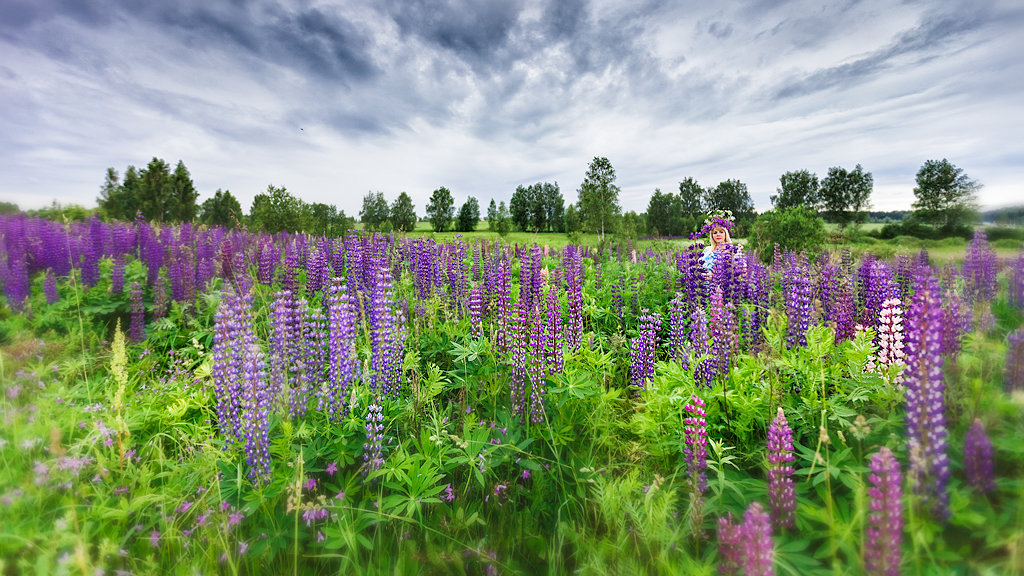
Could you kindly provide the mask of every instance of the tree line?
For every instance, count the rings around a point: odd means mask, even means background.
[[[746,184],[734,178],[706,187],[690,176],[680,182],[676,191],[665,192],[656,187],[644,213],[622,212],[615,170],[607,157],[595,157],[588,166],[574,202],[566,203],[557,181],[518,185],[508,204],[491,199],[486,212],[487,229],[504,235],[511,231],[598,234],[603,241],[606,235],[679,237],[699,229],[708,213],[729,209],[736,219],[734,233],[740,237],[756,233],[755,222],[762,221],[762,231],[789,222],[788,227],[818,227],[810,218],[837,223],[841,229],[866,221],[869,215],[897,219],[882,229],[884,235],[961,235],[978,216],[976,193],[982,186],[946,159],[925,161],[915,177],[913,210],[885,213],[869,212],[874,177],[858,163],[852,170],[831,166],[823,178],[806,169],[782,173],[776,193],[771,196],[772,209],[758,216]],[[356,220],[334,205],[304,202],[283,188],[272,185],[254,198],[247,215],[231,192],[219,189],[201,204],[189,171],[180,159],[173,169],[162,159],[154,157],[142,170],[129,165],[122,178],[114,168],[108,168],[97,199],[101,217],[130,221],[140,215],[148,221],[173,223],[187,221],[228,227],[245,226],[271,233],[287,231],[337,236],[354,227]],[[366,193],[358,218],[366,230],[412,232],[420,220],[410,194],[403,191],[389,204],[381,191]],[[457,210],[452,191],[443,185],[432,192],[424,214],[433,231],[474,232],[481,220],[480,203],[470,195]],[[55,203],[53,207],[36,211],[40,217],[62,209]],[[3,203],[2,210],[17,209],[13,203]]]

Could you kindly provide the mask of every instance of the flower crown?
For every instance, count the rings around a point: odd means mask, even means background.
[[[733,227],[733,216],[731,210],[719,210],[712,213],[704,222],[704,226],[697,232],[690,235],[690,239],[695,239],[709,233],[713,228],[720,227],[724,228],[730,232]]]

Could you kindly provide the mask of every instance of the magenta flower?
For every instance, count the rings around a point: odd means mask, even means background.
[[[769,428],[767,444],[768,452],[768,489],[773,523],[778,529],[794,528],[795,493],[792,476],[794,471],[790,463],[794,461],[793,450],[792,431],[785,417],[783,409],[779,407],[775,418]]]
[[[871,575],[896,576],[900,574],[901,546],[903,526],[902,505],[902,477],[899,464],[889,448],[884,446],[870,458],[869,465],[870,470],[868,495],[870,499],[868,521],[865,531],[865,573]]]
[[[968,484],[979,493],[990,493],[996,490],[992,446],[981,421],[976,418],[968,431],[965,439],[964,454],[964,464],[967,476]]]

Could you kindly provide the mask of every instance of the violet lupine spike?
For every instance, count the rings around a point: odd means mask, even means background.
[[[483,335],[483,319],[485,312],[485,301],[483,296],[481,286],[475,285],[469,291],[468,305],[470,318],[471,332],[474,338],[481,338]]]
[[[884,446],[870,458],[868,466],[871,471],[868,481],[869,512],[865,529],[864,557],[865,561],[865,574],[883,576],[898,576],[900,571],[903,524],[902,479],[900,465],[889,448]]]
[[[255,485],[269,482],[271,470],[269,448],[269,421],[273,402],[265,376],[265,364],[263,354],[251,325],[251,319],[247,313],[244,321],[247,326],[240,344],[243,350],[243,375],[244,386],[241,392],[241,420],[245,454],[249,469],[248,476]]]
[[[564,365],[563,347],[564,337],[557,279],[551,278],[551,282],[548,287],[547,292],[546,323],[546,345],[544,350],[549,374],[556,374],[562,372]],[[557,273],[553,272],[552,276]]]
[[[527,396],[528,364],[531,356],[530,345],[530,327],[529,312],[524,301],[518,300],[507,325],[508,332],[507,341],[510,352],[510,390],[512,414],[522,419],[526,418],[527,404]]]
[[[327,298],[328,345],[327,349],[329,369],[327,383],[321,388],[320,407],[332,421],[339,421],[347,414],[346,397],[349,390],[358,379],[359,369],[356,347],[358,317],[357,306],[348,289],[340,279],[336,279]]]
[[[942,355],[954,360],[959,354],[963,337],[972,330],[971,319],[972,312],[970,308],[953,289],[941,290],[943,305],[943,320],[941,334],[942,343],[941,347]]]
[[[947,452],[947,433],[945,415],[941,327],[943,314],[937,281],[925,271],[920,273],[915,280],[915,289],[907,316],[906,346],[907,366],[904,377],[906,390],[906,414],[908,445],[910,456],[909,475],[913,489],[937,518],[946,519],[949,513],[947,483],[950,474]]]
[[[806,346],[806,333],[810,325],[813,308],[811,297],[813,286],[809,268],[802,257],[795,266],[788,266],[785,272],[784,295],[787,313],[787,349]]]
[[[673,360],[680,362],[683,369],[689,368],[689,357],[686,342],[686,337],[688,328],[687,323],[687,316],[685,298],[682,293],[677,292],[670,304],[669,323],[669,339],[670,355]]]
[[[369,325],[371,333],[371,389],[385,395],[399,396],[404,355],[404,332],[400,318],[395,310],[396,306],[391,285],[390,272],[383,262],[378,270],[368,306]]]
[[[170,301],[165,279],[162,275],[157,277],[153,285],[153,303],[152,318],[155,320],[165,317],[167,313]]]
[[[998,290],[998,283],[996,278],[999,271],[999,263],[995,254],[991,249],[987,241],[987,236],[983,230],[977,229],[968,247],[962,269],[962,273],[964,284],[964,295],[968,302],[989,301],[993,299]]]
[[[782,407],[779,407],[775,418],[769,427],[767,441],[768,459],[768,491],[773,525],[780,530],[794,528],[795,524],[794,512],[796,503],[794,482],[792,478],[794,471],[791,464],[794,460],[793,449],[792,430],[787,421]]]
[[[365,431],[366,441],[363,446],[363,453],[364,467],[363,472],[365,476],[381,468],[384,462],[383,453],[383,447],[384,429],[382,407],[378,400],[369,404],[366,418]]]
[[[1024,252],[1021,252],[1010,266],[1010,271],[1008,277],[1008,299],[1010,304],[1018,308],[1024,308]]]
[[[114,256],[113,258],[111,274],[111,293],[116,294],[122,294],[124,290],[124,279],[125,263],[122,256]]]
[[[129,288],[130,316],[130,321],[128,335],[131,341],[135,343],[145,340],[145,316],[142,285],[138,282],[133,282]]]
[[[212,350],[213,358],[212,373],[218,425],[228,444],[234,444],[242,441],[241,426],[241,391],[244,386],[244,367],[242,345],[243,341],[245,304],[242,298],[232,292],[226,292],[215,314],[214,338]]]
[[[659,315],[643,309],[638,320],[638,335],[630,341],[630,384],[638,391],[645,388],[653,378],[655,369],[655,358],[657,342],[657,332],[661,321]]]
[[[275,293],[268,320],[269,328],[269,371],[270,394],[275,400],[281,398],[284,391],[291,391],[291,387],[296,384],[296,374],[297,344],[299,340],[297,321],[298,303],[290,291],[285,290]],[[293,411],[293,417],[299,416],[305,413],[304,407],[300,414]]]
[[[578,351],[582,343],[583,329],[583,269],[582,260],[578,247],[570,245],[565,248],[564,265],[564,273],[567,304],[567,317],[565,329],[566,344],[572,352]]]
[[[964,463],[968,484],[976,491],[983,494],[991,493],[996,490],[993,454],[993,448],[982,423],[979,419],[975,418],[965,437],[964,454]]]
[[[1008,345],[1005,362],[1004,375],[1004,389],[1008,394],[1017,391],[1024,391],[1024,328],[1018,328],[1009,334],[1007,338]]]
[[[717,520],[718,552],[721,559],[718,566],[718,573],[723,576],[740,576],[743,559],[743,540],[744,536],[742,524],[736,524],[731,513],[726,514]]]
[[[732,302],[724,301],[722,290],[716,286],[711,297],[710,314],[708,326],[711,338],[710,352],[713,358],[709,366],[713,371],[713,378],[723,378],[727,377],[731,369],[733,357],[738,349],[738,336],[736,332],[734,306]]]
[[[774,552],[774,546],[771,536],[771,520],[759,502],[753,502],[744,515],[744,523],[742,527],[743,553],[743,567],[745,576],[772,576],[774,572],[773,564]]]
[[[48,304],[53,304],[59,301],[59,295],[57,289],[55,275],[52,268],[48,268],[46,274],[44,282],[44,293]]]
[[[713,386],[714,380],[717,373],[715,365],[715,359],[711,353],[711,347],[709,343],[709,332],[707,316],[703,308],[698,307],[692,312],[691,319],[689,364],[694,370],[694,380],[696,385],[709,388]]]
[[[546,378],[549,373],[549,369],[544,352],[547,346],[547,331],[543,316],[539,308],[534,307],[528,311],[529,357],[530,404],[529,409],[531,422],[535,423],[544,422],[544,396],[546,392]]]
[[[694,532],[699,537],[703,535],[704,501],[704,493],[707,488],[706,470],[707,440],[707,425],[704,399],[696,395],[691,395],[691,400],[683,407],[688,416],[684,419],[684,454],[687,467],[687,476],[686,483],[689,489],[690,496],[692,527]]]

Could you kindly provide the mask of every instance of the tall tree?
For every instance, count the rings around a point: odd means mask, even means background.
[[[147,166],[140,174],[141,210],[147,221],[170,222],[169,212],[174,194],[174,190],[169,167],[164,160],[154,157]]]
[[[228,228],[233,228],[241,221],[243,216],[240,204],[236,198],[229,192],[218,189],[213,196],[202,203],[199,213],[199,221],[204,224],[214,226],[222,226]]]
[[[706,209],[710,212],[725,210],[731,211],[735,220],[735,227],[732,233],[737,236],[745,236],[756,218],[756,214],[753,202],[749,194],[746,184],[734,179],[730,179],[720,183],[713,191],[708,194]]]
[[[501,201],[497,211],[495,223],[495,231],[502,237],[507,236],[511,228],[511,216],[504,201]]]
[[[364,197],[362,207],[360,211],[360,218],[366,230],[375,231],[379,230],[389,216],[389,208],[386,200],[382,192],[378,191],[376,192],[368,192]]]
[[[479,203],[475,197],[470,196],[461,207],[458,214],[456,225],[456,229],[461,232],[471,232],[475,230],[480,218]]]
[[[913,191],[916,199],[912,206],[914,210],[913,216],[921,221],[943,229],[952,230],[963,225],[977,210],[977,201],[976,192],[981,188],[980,184],[969,178],[963,170],[944,158],[940,160],[927,160],[918,171],[916,177],[916,186]]]
[[[859,163],[852,172],[840,167],[830,167],[827,176],[821,181],[820,194],[825,217],[830,221],[838,223],[844,229],[849,223],[862,221],[865,216],[863,211],[870,207],[870,197],[873,187],[873,175],[869,172],[865,172]]]
[[[801,206],[817,211],[820,203],[820,185],[817,175],[807,170],[801,170],[787,172],[780,176],[780,186],[777,190],[777,194],[771,196],[771,201],[776,211],[794,207]]]
[[[308,206],[300,199],[293,196],[283,187],[268,186],[266,193],[257,194],[254,198],[249,218],[253,228],[272,234],[283,232],[299,232],[304,230],[308,219]]]
[[[434,191],[426,208],[426,212],[431,222],[434,232],[442,232],[448,229],[452,222],[454,214],[454,199],[451,192],[447,188],[442,186]]]
[[[96,199],[102,215],[108,219],[129,220],[130,218],[125,215],[127,208],[118,172],[114,168],[109,167],[106,172],[104,182],[101,186],[100,196]]]
[[[542,200],[545,212],[545,230],[552,232],[564,232],[564,200],[557,182],[551,183],[545,182],[541,184],[542,196]]]
[[[492,197],[488,206],[487,213],[488,231],[495,231],[496,223],[498,216],[498,209],[495,201]]]
[[[165,214],[167,221],[178,222],[191,222],[195,217],[198,209],[197,202],[198,195],[189,172],[180,159],[171,176],[170,182],[171,188],[170,197],[167,202],[168,208]]]
[[[601,241],[604,242],[606,232],[612,232],[622,212],[618,202],[620,189],[615,183],[616,175],[613,167],[608,159],[604,157],[595,157],[590,163],[584,179],[578,191],[580,211],[587,230],[598,233]]]
[[[391,206],[390,217],[393,229],[405,232],[413,232],[416,226],[417,218],[414,205],[409,195],[404,191],[402,191]]]
[[[705,217],[705,199],[710,193],[692,177],[688,177],[679,183],[679,203],[681,214],[681,235],[693,232],[700,228]]]
[[[669,193],[662,193],[660,189],[655,189],[650,199],[646,213],[647,229],[652,235],[669,236],[677,236],[683,234],[683,220],[682,201],[679,196]]]
[[[518,185],[510,200],[509,209],[512,223],[517,230],[524,231],[537,231],[532,229],[533,221],[534,188],[531,186]]]

